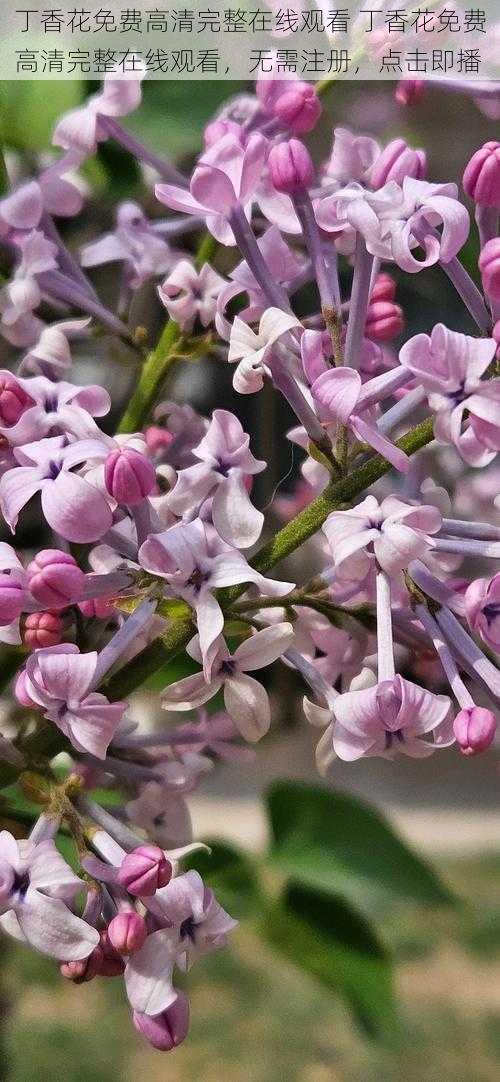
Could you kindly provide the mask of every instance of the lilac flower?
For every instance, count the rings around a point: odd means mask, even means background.
[[[127,704],[123,702],[110,703],[103,694],[92,690],[98,659],[96,651],[82,654],[75,644],[61,644],[36,651],[27,659],[23,687],[23,691],[32,702],[44,710],[44,717],[56,724],[77,750],[89,753],[104,760],[108,746],[122,719]]]
[[[249,448],[250,439],[235,416],[227,410],[214,410],[209,428],[200,443],[193,451],[198,463],[179,472],[175,486],[167,498],[168,506],[178,516],[191,516],[199,511],[202,505],[209,497],[213,496],[211,512],[213,522],[221,538],[237,548],[245,548],[255,543],[261,533],[264,517],[250,502],[246,480],[265,469],[265,462],[255,459]]]
[[[70,911],[77,893],[85,886],[61,857],[53,840],[43,840],[37,843],[29,840],[19,842],[7,831],[1,831],[0,836],[0,924],[4,930],[18,939],[27,941],[36,950],[63,961],[86,959],[99,942],[99,932]]]
[[[7,234],[17,231],[31,230],[37,228],[40,224],[44,210],[55,217],[71,217],[79,213],[83,204],[81,185],[76,184],[72,177],[73,170],[81,163],[81,155],[71,152],[64,155],[40,173],[36,180],[30,180],[22,184],[0,200],[0,232]]]
[[[94,458],[98,460],[107,454],[109,447],[99,440],[80,440],[70,445],[62,435],[45,439],[15,449],[14,454],[18,465],[4,473],[0,481],[0,508],[6,521],[14,534],[20,510],[40,491],[42,511],[48,523],[55,531],[68,540],[78,542],[90,542],[98,540],[107,532],[112,522],[112,513],[105,497],[100,490],[73,471],[75,467]]]
[[[464,245],[469,229],[469,219],[467,211],[457,199],[457,187],[453,184],[434,184],[406,177],[401,187],[393,180],[374,192],[367,191],[359,185],[353,184],[319,200],[316,206],[316,216],[319,226],[328,232],[340,231],[347,226],[359,231],[365,240],[368,251],[379,258],[392,261],[409,273],[415,273],[440,261],[447,264]],[[425,250],[423,258],[416,258],[412,252],[420,246]],[[442,233],[440,237],[435,234],[436,224],[442,224]]]
[[[169,884],[156,893],[156,898],[171,926],[151,933],[142,949],[133,955],[127,964],[125,972],[125,982],[128,998],[133,1008],[146,1015],[155,1016],[160,1014],[175,1002],[177,995],[172,983],[174,965],[183,970],[189,969],[196,959],[225,945],[228,933],[238,924],[224,911],[196,871],[190,871],[171,880]]]
[[[434,432],[440,442],[454,445],[466,462],[473,466],[483,466],[492,461],[500,447],[500,425],[499,421],[500,379],[482,380],[495,355],[497,346],[494,338],[478,339],[448,330],[443,324],[437,324],[430,335],[420,334],[415,336],[404,345],[400,353],[401,364],[410,370],[427,392],[429,405],[435,413]]]
[[[64,115],[55,128],[52,143],[67,150],[76,150],[88,155],[95,151],[99,142],[107,138],[107,131],[102,121],[107,117],[123,117],[134,111],[141,103],[141,82],[144,76],[144,70],[133,74],[127,73],[121,74],[117,71],[105,78],[102,90],[88,99],[84,105]]]
[[[235,317],[231,331],[228,358],[229,363],[239,362],[233,377],[233,387],[240,393],[245,394],[254,393],[262,388],[264,373],[266,369],[266,358],[272,347],[285,333],[293,328],[302,326],[296,317],[272,306],[264,312],[260,320],[258,333],[254,332],[239,316]]]
[[[149,221],[139,205],[131,201],[120,204],[116,216],[116,226],[115,230],[83,246],[80,253],[81,265],[85,267],[93,267],[112,262],[120,262],[125,264],[126,282],[130,289],[137,290],[149,279],[165,273],[171,268],[176,258],[176,253],[172,251],[167,241],[159,232],[157,223]]]
[[[348,129],[338,127],[333,130],[333,145],[330,158],[326,166],[323,183],[328,185],[333,181],[337,183],[339,187],[354,182],[367,184],[371,169],[381,150],[376,140],[370,136],[356,135]]]
[[[294,632],[291,624],[282,622],[257,632],[239,645],[232,656],[221,637],[216,643],[216,652],[212,655],[210,672],[207,681],[202,673],[181,680],[168,686],[162,693],[161,701],[165,709],[182,711],[192,709],[208,701],[223,687],[225,708],[243,737],[252,743],[261,739],[269,729],[271,719],[269,699],[265,690],[248,672],[269,665],[281,656],[292,642]],[[195,642],[189,650],[198,661],[202,659]]]
[[[25,396],[25,408],[13,424],[5,423],[0,404],[0,432],[12,445],[17,446],[35,442],[55,431],[79,438],[97,435],[98,431],[93,418],[104,416],[109,412],[111,401],[108,392],[97,384],[81,387],[62,381],[55,383],[44,376],[37,376],[24,379],[17,379],[15,383],[20,390],[19,397]],[[6,371],[0,371],[0,383],[6,379],[15,379]]]
[[[267,152],[267,140],[258,132],[251,134],[244,147],[239,139],[230,133],[210,147],[200,158],[193,174],[189,190],[166,184],[157,185],[155,191],[158,199],[168,207],[185,213],[205,216],[206,226],[220,243],[230,245],[235,243],[233,233],[228,221],[234,208],[240,206],[249,212],[261,174]]]
[[[19,374],[25,371],[50,377],[62,370],[70,368],[72,364],[71,350],[68,339],[78,334],[86,329],[90,323],[90,317],[79,320],[67,320],[43,326],[38,339],[24,356],[19,367]]]
[[[192,836],[192,825],[188,806],[182,793],[182,786],[167,785],[152,780],[142,787],[138,796],[126,804],[126,812],[129,820],[146,831],[148,836],[164,849],[169,849],[190,843]]]
[[[183,259],[178,262],[167,278],[158,289],[159,295],[171,318],[177,322],[183,331],[191,331],[197,318],[204,328],[213,321],[217,307],[218,298],[227,282],[208,263],[204,263],[199,272],[190,261]]]
[[[437,746],[445,746],[455,738],[449,732],[450,701],[446,696],[436,695],[397,675],[390,679],[377,682],[374,675],[371,679],[365,675],[363,679],[364,686],[340,695],[334,700],[333,709],[336,720],[333,731],[333,746],[338,757],[346,761],[353,761],[364,756],[379,756],[393,760],[398,751],[412,758],[424,758],[431,754]],[[424,739],[432,733],[432,740]]]
[[[223,338],[230,339],[231,325],[225,317],[225,310],[230,301],[244,292],[248,295],[248,307],[239,313],[239,318],[249,323],[259,320],[268,306],[267,299],[246,261],[241,261],[229,275],[231,282],[219,293],[215,321],[217,331]],[[305,262],[304,258],[289,247],[276,226],[271,226],[257,240],[257,245],[274,280],[286,288],[304,274]]]
[[[321,408],[321,416],[323,421],[334,419],[347,426],[359,440],[367,443],[386,458],[394,467],[402,472],[407,472],[410,465],[408,457],[380,432],[376,424],[370,422],[364,415],[374,404],[392,393],[404,383],[404,373],[399,369],[392,370],[362,384],[361,378],[358,372],[348,367],[341,367],[325,371],[315,379],[311,389],[314,398]]]
[[[222,610],[214,592],[217,588],[245,583],[256,583],[265,595],[281,596],[293,589],[292,584],[268,579],[252,568],[238,551],[211,534],[199,519],[187,525],[177,525],[159,534],[150,536],[139,551],[139,563],[145,570],[166,580],[170,594],[187,602],[195,612],[205,673],[209,678],[216,640],[223,630],[224,618]]]
[[[465,607],[467,618],[472,629],[480,635],[484,642],[499,654],[500,652],[500,574],[496,574],[491,579],[481,578],[474,581],[468,586],[465,596]]]
[[[3,335],[12,345],[25,346],[33,344],[43,328],[43,323],[34,316],[34,312],[41,302],[42,296],[37,279],[38,275],[57,268],[57,247],[53,242],[47,239],[41,231],[33,230],[28,233],[16,235],[16,244],[21,252],[21,259],[10,282],[0,292],[1,331]]]
[[[394,497],[387,497],[381,504],[372,496],[368,496],[351,510],[333,512],[326,521],[323,527],[333,558],[337,574],[342,579],[364,579],[374,558],[380,566],[391,575],[406,568],[411,560],[424,556],[432,547],[431,535],[438,532],[441,527],[442,519],[438,508],[429,505],[411,506]]]

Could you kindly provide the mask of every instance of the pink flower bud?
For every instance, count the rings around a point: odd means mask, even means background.
[[[480,254],[479,261],[479,267],[482,277],[482,281],[484,290],[494,301],[500,301],[500,237],[495,237],[488,241],[484,246]]]
[[[14,686],[14,693],[17,700],[22,706],[31,709],[39,709],[38,705],[30,697],[26,689],[27,675],[25,670],[23,669],[17,675]]]
[[[396,282],[389,274],[382,272],[376,276],[375,282],[371,291],[370,300],[371,302],[383,300],[386,301],[394,301],[396,293]]]
[[[114,600],[109,598],[103,598],[101,597],[88,599],[79,603],[78,608],[84,616],[90,619],[94,618],[101,619],[109,619],[114,609]]]
[[[279,143],[272,147],[269,154],[268,163],[272,182],[277,191],[291,193],[307,187],[312,183],[314,176],[314,167],[308,151],[304,144],[295,138],[285,142]]]
[[[167,429],[157,426],[149,426],[145,431],[146,444],[149,452],[154,455],[168,448],[173,441],[174,435]]]
[[[63,627],[61,619],[57,612],[42,612],[40,613],[33,613],[26,617],[23,639],[24,644],[32,650],[56,645],[61,642]]]
[[[422,98],[425,92],[425,80],[402,80],[397,85],[395,95],[396,101],[401,105],[406,106],[410,106],[419,102]]]
[[[34,401],[26,392],[14,377],[9,375],[2,375],[0,378],[0,425],[11,427],[17,423],[24,412],[29,408],[34,405]]]
[[[20,615],[23,606],[24,598],[24,589],[22,584],[16,577],[6,573],[0,574],[0,625],[5,625],[9,624]]]
[[[146,456],[130,447],[125,447],[111,452],[106,459],[104,472],[106,489],[111,496],[120,504],[132,506],[141,502],[154,489],[156,477],[154,466]]]
[[[126,955],[136,952],[143,946],[147,936],[147,927],[144,918],[137,913],[130,911],[118,914],[110,923],[108,927],[108,937],[111,944],[118,953]]]
[[[54,549],[47,549],[39,552],[27,568],[29,588],[34,598],[42,604],[55,608],[63,608],[77,601],[81,595],[85,581],[85,574],[78,566],[74,558],[68,553]]]
[[[423,180],[426,173],[426,155],[424,151],[419,149],[415,150],[409,147],[403,139],[399,138],[392,141],[387,145],[373,164],[370,174],[370,184],[373,189],[378,189],[391,180],[401,185],[406,177]]]
[[[469,708],[463,709],[458,713],[454,721],[453,727],[456,739],[464,755],[471,756],[486,750],[491,744],[494,738],[496,730],[496,717],[489,709],[474,706]]]
[[[164,886],[170,881],[172,874],[172,866],[161,849],[157,845],[146,844],[136,848],[125,856],[118,872],[118,880],[121,886],[134,896],[151,897],[157,889]]]
[[[96,946],[88,958],[80,960],[60,964],[60,971],[63,976],[77,984],[85,983],[91,980],[101,973],[104,957],[103,952],[100,946]]]
[[[477,203],[484,206],[500,208],[500,142],[488,141],[471,158],[465,170],[463,177],[463,185],[465,192]]]
[[[405,327],[403,312],[400,306],[393,302],[384,300],[376,301],[371,300],[368,308],[365,329],[366,336],[375,341],[390,341],[402,333]]]
[[[271,110],[273,115],[289,128],[293,135],[300,135],[310,132],[315,126],[321,115],[322,107],[313,85],[302,81],[289,83],[283,93],[280,94],[274,102]]]
[[[176,1001],[161,1014],[153,1017],[136,1011],[133,1012],[133,1022],[136,1029],[155,1049],[162,1051],[169,1051],[181,1044],[187,1035],[189,1027],[189,1000],[184,992],[178,991]]]

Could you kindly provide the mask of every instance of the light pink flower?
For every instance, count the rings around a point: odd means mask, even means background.
[[[43,326],[38,339],[24,356],[19,367],[19,373],[27,371],[46,376],[48,367],[50,372],[68,369],[72,364],[71,350],[68,339],[79,334],[85,330],[91,322],[90,317],[79,320],[67,320]]]
[[[293,640],[293,626],[286,622],[282,622],[258,631],[238,646],[232,656],[221,637],[217,642],[215,655],[212,660],[208,683],[202,673],[182,679],[164,689],[161,698],[164,709],[181,711],[190,710],[207,702],[223,687],[225,708],[244,738],[251,742],[257,742],[268,731],[271,719],[269,699],[266,691],[248,672],[267,666],[282,656]],[[194,642],[190,647],[190,652],[197,660],[201,660],[201,654]]]
[[[64,115],[57,124],[52,139],[54,145],[69,150],[74,150],[89,154],[94,153],[100,141],[107,138],[106,132],[99,123],[100,117],[123,117],[134,111],[139,105],[142,98],[141,83],[146,70],[132,73],[122,73],[118,71],[106,76],[101,91],[89,98],[84,105]]]
[[[109,393],[103,388],[97,385],[81,387],[63,381],[55,382],[43,376],[16,379],[6,370],[0,372],[0,381],[8,379],[20,389],[19,397],[24,396],[25,408],[14,424],[6,423],[0,402],[0,432],[11,445],[18,446],[38,441],[56,430],[58,435],[62,432],[77,438],[91,437],[98,434],[97,426],[92,418],[106,415],[109,411],[111,403]]]
[[[159,231],[157,223],[148,220],[141,207],[135,203],[131,201],[120,204],[117,212],[115,230],[83,246],[80,255],[82,267],[92,267],[114,262],[125,263],[125,279],[130,289],[137,290],[151,278],[166,273],[175,262],[177,255]]]
[[[454,445],[466,462],[473,466],[483,466],[492,461],[500,447],[500,379],[496,378],[486,381],[482,379],[495,355],[497,345],[493,338],[475,338],[451,331],[441,323],[434,327],[430,336],[423,334],[416,335],[405,344],[400,352],[400,363],[409,369],[428,393],[429,406],[436,414],[434,425],[435,436],[442,443]]]
[[[238,362],[233,379],[233,386],[239,393],[248,394],[259,390],[263,387],[266,357],[271,348],[285,333],[293,328],[302,326],[296,317],[277,308],[271,307],[264,312],[260,320],[258,333],[254,331],[239,316],[235,317],[231,331],[228,358],[229,363]]]
[[[438,508],[429,505],[413,506],[403,502],[395,497],[387,497],[380,505],[374,496],[368,496],[351,510],[333,512],[326,521],[323,527],[333,558],[338,577],[351,580],[365,578],[374,560],[390,575],[407,567],[412,560],[423,557],[432,547],[431,535],[439,531],[442,521]]]
[[[44,710],[44,717],[56,724],[77,750],[87,752],[101,759],[105,758],[108,746],[122,719],[127,704],[123,702],[110,703],[104,695],[92,690],[98,659],[96,651],[82,654],[75,644],[62,644],[36,651],[27,659],[23,689],[29,699]]]
[[[167,278],[158,288],[160,299],[173,319],[177,322],[183,331],[191,331],[197,318],[204,328],[214,320],[219,295],[226,285],[226,281],[206,262],[199,272],[187,258],[179,261]]]
[[[9,832],[3,830],[0,835],[0,922],[4,931],[18,939],[26,941],[38,951],[63,961],[69,961],[87,958],[99,941],[99,932],[70,911],[77,893],[84,888],[84,884],[61,857],[53,840],[44,840],[36,844],[30,840],[17,842]]]
[[[321,420],[326,421],[336,420],[347,426],[358,440],[367,443],[388,460],[397,469],[402,472],[408,472],[410,462],[406,454],[398,448],[378,430],[376,423],[371,422],[369,412],[377,402],[390,395],[404,383],[404,373],[399,369],[394,369],[362,384],[361,376],[354,369],[344,366],[337,368],[330,368],[315,379],[311,389],[313,397],[320,407]]]
[[[500,654],[500,574],[496,574],[491,579],[485,578],[480,578],[470,583],[465,594],[465,611],[470,625],[492,649]]]
[[[373,685],[341,694],[332,702],[335,721],[333,731],[333,748],[340,759],[353,761],[365,756],[378,756],[393,759],[398,751],[413,758],[425,758],[439,746],[447,746],[455,741],[451,725],[451,702],[446,696],[434,694],[397,675],[393,679],[377,682],[373,675]]]

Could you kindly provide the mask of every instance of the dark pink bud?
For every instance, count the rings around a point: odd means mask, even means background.
[[[409,106],[416,104],[421,100],[425,92],[425,81],[421,80],[402,80],[397,85],[395,95],[396,100],[400,105]]]
[[[154,466],[147,457],[134,449],[125,447],[111,452],[108,456],[105,463],[105,483],[108,493],[120,504],[132,506],[141,502],[154,489],[156,477]]]
[[[24,412],[29,408],[34,405],[34,401],[25,391],[14,377],[9,375],[2,375],[0,378],[0,425],[11,427],[17,423]]]
[[[63,627],[62,620],[57,612],[42,612],[40,613],[33,613],[26,617],[23,638],[23,643],[32,650],[56,645],[61,642]]]
[[[79,603],[78,608],[86,618],[110,619],[109,618],[114,609],[114,600],[110,598],[101,598],[88,599]]]
[[[153,1017],[133,1011],[133,1022],[136,1029],[155,1049],[162,1051],[169,1051],[181,1044],[187,1035],[189,1028],[189,1017],[190,1011],[188,998],[184,992],[178,991],[176,1001],[161,1014]]]
[[[302,81],[289,84],[282,94],[277,97],[272,106],[272,114],[290,129],[293,135],[300,135],[310,132],[315,126],[321,115],[322,107],[313,85]]]
[[[159,426],[149,426],[145,431],[146,444],[149,452],[154,456],[159,452],[168,448],[174,439],[174,435],[166,429]]]
[[[269,154],[268,163],[272,182],[277,191],[291,193],[307,187],[312,183],[314,176],[314,167],[308,151],[304,144],[295,138],[288,141],[279,143],[272,147]]]
[[[108,929],[105,929],[100,932],[100,947],[96,948],[102,951],[103,958],[100,970],[100,975],[106,977],[112,978],[123,974],[125,967],[124,961],[120,954],[116,951],[109,938],[108,933]]]
[[[118,953],[126,955],[136,952],[143,946],[147,936],[147,927],[144,918],[137,913],[129,911],[120,913],[111,921],[108,927],[108,937],[111,944]]]
[[[100,946],[96,946],[88,958],[76,961],[72,961],[60,964],[60,971],[63,976],[77,984],[85,983],[91,980],[101,973],[104,957],[103,952]]]
[[[375,341],[390,341],[402,333],[405,325],[403,312],[399,305],[391,301],[379,300],[375,301],[371,299],[368,309],[365,330],[366,336]]]
[[[453,726],[456,739],[464,755],[471,756],[486,750],[491,744],[494,738],[496,730],[496,717],[489,709],[474,706],[460,711],[455,718]]]
[[[42,604],[55,608],[63,608],[77,601],[82,593],[85,581],[85,574],[78,566],[74,558],[68,553],[54,549],[47,549],[39,552],[27,568],[29,588],[34,598]]]
[[[471,158],[465,170],[463,177],[463,185],[465,192],[477,203],[484,206],[500,208],[500,142],[488,141]]]
[[[381,300],[388,301],[394,301],[396,293],[396,283],[392,277],[384,272],[377,275],[375,282],[371,291],[370,300],[372,302]]]
[[[146,844],[136,848],[125,856],[118,872],[118,880],[121,886],[134,896],[148,897],[154,895],[155,891],[164,886],[170,881],[172,874],[172,866],[161,849],[157,845]]]
[[[5,625],[9,624],[20,615],[23,607],[24,597],[24,589],[22,583],[8,573],[4,573],[0,575],[0,625]]]
[[[15,681],[14,689],[14,693],[17,700],[21,705],[31,709],[34,708],[39,709],[38,705],[31,699],[26,689],[27,675],[25,670],[23,669],[18,674]]]
[[[487,242],[484,246],[480,254],[479,261],[479,267],[482,277],[484,291],[495,301],[500,301],[500,237],[495,237]]]
[[[424,179],[426,172],[426,154],[422,149],[415,150],[409,147],[403,139],[395,139],[387,145],[376,160],[370,172],[370,184],[373,189],[378,189],[391,180],[401,185],[406,176],[416,179]]]

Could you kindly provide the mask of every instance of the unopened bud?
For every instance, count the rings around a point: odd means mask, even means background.
[[[61,641],[63,629],[61,618],[57,612],[42,612],[40,613],[33,613],[26,617],[25,625],[23,635],[23,641],[26,646],[33,650],[58,645]]]
[[[108,938],[115,950],[120,954],[129,955],[141,949],[147,937],[147,927],[144,918],[137,913],[130,911],[119,913],[110,923],[108,927]]]
[[[139,503],[150,494],[155,486],[156,476],[153,464],[145,455],[129,447],[113,450],[106,459],[104,473],[106,489],[111,496],[120,504],[131,506]]]
[[[78,566],[75,559],[68,553],[55,549],[46,549],[40,551],[35,558],[28,566],[27,571],[29,588],[34,598],[42,604],[55,608],[63,608],[78,601],[83,589],[85,581],[85,574]]]
[[[170,881],[172,874],[172,866],[161,849],[157,845],[146,844],[137,848],[125,856],[118,872],[118,880],[121,886],[134,896],[150,897],[160,888],[164,886]]]
[[[189,1028],[189,1001],[184,992],[178,991],[176,1001],[159,1015],[153,1017],[134,1011],[133,1020],[136,1030],[156,1049],[162,1051],[169,1051],[181,1044],[187,1035]]]
[[[295,138],[291,140],[274,145],[269,153],[268,164],[272,182],[277,191],[292,193],[307,187],[312,183],[314,176],[314,167],[308,151],[304,144]]]
[[[474,706],[462,710],[458,713],[454,721],[453,727],[456,739],[463,754],[469,756],[482,752],[490,746],[494,738],[496,730],[496,717],[489,709]]]
[[[471,158],[465,170],[463,177],[463,186],[466,193],[479,205],[500,208],[500,142],[488,141]]]

